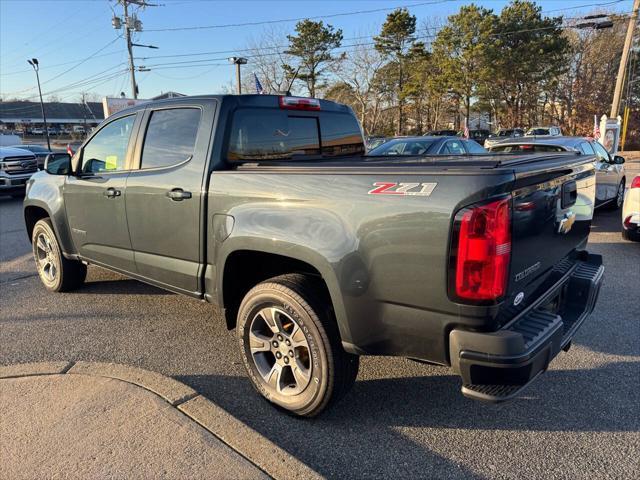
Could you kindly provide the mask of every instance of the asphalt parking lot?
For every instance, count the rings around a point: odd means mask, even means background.
[[[71,294],[46,293],[36,275],[21,215],[21,201],[0,196],[0,365],[34,361],[79,360],[125,363],[162,373],[184,382],[324,476],[336,478],[637,478],[640,450],[640,245],[620,239],[620,212],[596,212],[589,249],[604,256],[607,272],[597,308],[575,339],[571,351],[560,355],[545,374],[517,401],[498,406],[482,404],[461,397],[459,379],[444,368],[424,365],[400,358],[363,358],[357,383],[345,400],[315,420],[299,420],[274,410],[255,393],[245,377],[232,332],[227,331],[217,310],[209,305],[168,293],[92,266],[85,287]]]

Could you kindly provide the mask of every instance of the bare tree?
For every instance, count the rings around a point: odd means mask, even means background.
[[[287,31],[273,26],[266,29],[258,36],[250,39],[247,45],[246,55],[250,61],[245,71],[250,71],[251,75],[245,75],[244,87],[251,91],[255,91],[255,81],[253,73],[257,75],[266,93],[284,92],[291,89],[292,78],[290,73],[285,69],[285,65],[290,65],[293,61],[293,57],[285,52],[288,46]]]
[[[379,89],[376,80],[384,61],[381,54],[374,49],[361,45],[346,53],[340,62],[332,64],[332,72],[341,82],[349,87],[349,92],[355,102],[353,106],[366,134],[375,133],[378,122],[385,93]]]

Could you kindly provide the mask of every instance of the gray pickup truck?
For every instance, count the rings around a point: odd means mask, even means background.
[[[267,95],[199,96],[148,103],[116,114],[105,120],[73,155],[51,154],[44,169],[29,180],[23,212],[41,281],[50,291],[69,291],[82,286],[88,264],[101,266],[139,280],[222,307],[228,328],[236,328],[239,347],[249,377],[257,391],[274,404],[301,416],[314,416],[347,392],[356,379],[360,355],[395,355],[451,367],[462,379],[462,393],[468,397],[493,402],[511,399],[546,369],[558,352],[568,349],[577,330],[594,307],[604,272],[601,257],[585,252],[594,208],[595,182],[594,157],[569,153],[500,157],[491,155],[448,157],[365,157],[361,129],[350,108],[324,100]]]

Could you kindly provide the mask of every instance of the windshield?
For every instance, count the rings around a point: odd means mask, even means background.
[[[408,139],[397,139],[385,143],[371,150],[367,155],[376,156],[393,156],[402,155],[406,156],[419,155],[425,155],[434,142],[433,140]]]

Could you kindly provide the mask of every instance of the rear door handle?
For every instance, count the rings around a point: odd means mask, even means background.
[[[121,196],[121,191],[110,187],[104,192],[104,196],[105,196],[108,198],[112,198]]]
[[[180,188],[175,188],[167,192],[167,196],[172,200],[175,201],[181,201],[185,199],[189,199],[192,198],[192,193],[184,190]]]

